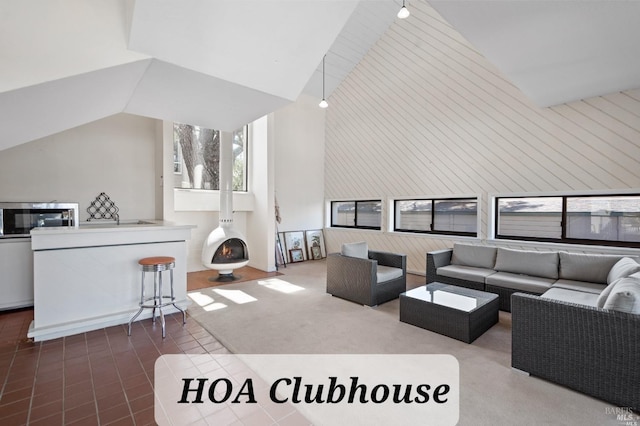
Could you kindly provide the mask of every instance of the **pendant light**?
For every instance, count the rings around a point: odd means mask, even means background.
[[[325,60],[326,56],[327,55],[323,56],[322,65],[322,99],[320,103],[319,102],[319,107],[324,109],[328,107],[328,103],[325,98]]]
[[[410,11],[406,8],[405,4],[405,0],[403,0],[403,4],[402,7],[397,14],[397,17],[401,19],[405,19],[409,17],[410,15]]]

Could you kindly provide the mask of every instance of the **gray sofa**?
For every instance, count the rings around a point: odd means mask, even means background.
[[[327,275],[326,290],[329,294],[364,305],[373,306],[398,298],[400,294],[406,291],[406,255],[393,253],[369,250],[366,242],[344,243],[340,253],[332,253],[327,256]]]
[[[625,255],[585,254],[562,251],[532,251],[480,245],[454,244],[453,249],[446,249],[427,253],[427,283],[436,281],[498,294],[500,298],[500,310],[511,311],[511,295],[516,292],[541,295],[551,289],[577,290],[579,293],[572,294],[576,302],[589,295],[599,295],[615,276],[608,277],[612,267]],[[563,291],[555,290],[550,294],[563,295]]]
[[[509,249],[495,249],[494,265],[490,267],[491,251],[482,246],[455,247],[451,250],[442,250],[428,254],[427,275],[429,280],[479,288],[500,294],[501,306],[512,312],[512,367],[622,407],[640,411],[640,267],[636,259],[622,256],[597,255],[557,252],[557,278],[553,273],[553,252],[538,253],[526,251],[504,252]],[[506,260],[517,262],[519,266],[506,266]]]

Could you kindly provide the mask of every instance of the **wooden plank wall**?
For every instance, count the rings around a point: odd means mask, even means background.
[[[537,107],[425,2],[414,2],[410,19],[395,22],[331,96],[326,122],[325,199],[383,199],[383,221],[386,229],[389,200],[399,197],[478,196],[481,208],[480,241],[488,236],[490,195],[497,194],[574,192],[597,190],[640,188],[640,90],[633,90],[546,108]],[[426,251],[453,245],[454,240],[371,231],[356,231],[327,229],[327,250],[338,251],[342,242],[367,240],[372,247],[408,253],[410,270],[424,273]]]

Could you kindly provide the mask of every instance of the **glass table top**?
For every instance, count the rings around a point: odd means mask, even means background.
[[[405,296],[421,300],[428,303],[432,303],[453,308],[462,311],[469,312],[488,303],[498,297],[496,294],[440,283],[435,282],[415,288],[404,293]]]

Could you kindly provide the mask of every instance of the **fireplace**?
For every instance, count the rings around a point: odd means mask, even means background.
[[[237,278],[233,275],[233,270],[243,267],[249,262],[248,250],[244,236],[233,227],[233,213],[232,204],[233,200],[232,183],[232,134],[220,131],[220,207],[219,226],[211,232],[203,244],[202,257],[202,262],[204,266],[210,269],[218,270],[218,276],[209,279],[213,281],[232,281]]]
[[[227,240],[220,245],[213,256],[211,263],[235,263],[239,261],[248,260],[245,256],[246,251],[246,244],[241,239],[235,238]]]

